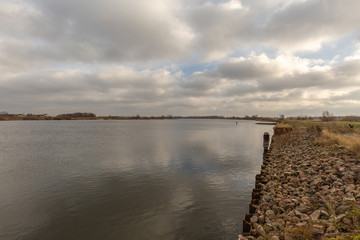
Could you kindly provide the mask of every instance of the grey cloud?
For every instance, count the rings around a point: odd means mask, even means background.
[[[103,69],[98,72],[92,72],[68,70],[56,71],[42,71],[24,74],[18,74],[0,81],[0,94],[2,99],[12,99],[7,105],[16,108],[21,108],[21,105],[26,106],[26,102],[31,103],[35,106],[41,105],[45,102],[51,105],[66,105],[71,102],[75,105],[86,105],[90,106],[96,103],[101,104],[105,104],[113,102],[120,104],[154,104],[170,97],[172,93],[173,83],[174,79],[164,70],[137,72],[129,68],[120,68],[120,70],[116,69],[108,70]],[[111,79],[111,83],[105,82],[100,73],[105,73]]]
[[[193,75],[185,79],[179,83],[179,91],[178,93],[185,96],[199,96],[212,95],[214,90],[219,86],[219,80],[220,79],[209,76],[208,71],[205,71],[205,72],[197,74],[193,74]]]
[[[353,59],[355,60],[351,60],[345,61],[345,62],[334,67],[333,71],[334,75],[340,78],[344,78],[349,79],[355,78],[357,80],[359,79],[360,71],[360,67],[359,69],[360,63],[360,59]]]
[[[251,57],[232,60],[221,63],[216,69],[195,74],[184,80],[181,86],[183,90],[186,90],[187,96],[205,96],[209,95],[226,97],[239,96],[248,96],[255,93],[262,93],[264,94],[273,92],[290,91],[297,89],[302,89],[304,90],[314,88],[333,90],[343,87],[360,87],[359,76],[360,78],[360,72],[356,66],[358,66],[358,60],[347,61],[342,63],[332,64],[325,68],[315,66],[310,62],[302,68],[293,68],[293,64],[298,64],[295,62],[283,62],[277,59],[269,59],[266,57],[251,56]]]
[[[226,54],[234,49],[239,47],[239,42],[245,42],[252,38],[253,33],[252,23],[253,17],[250,12],[243,9],[227,9],[218,5],[206,4],[194,6],[187,11],[185,20],[192,29],[197,33],[194,42],[195,48],[200,50],[203,57],[210,59],[215,59],[226,56]]]
[[[352,91],[351,92],[338,96],[337,96],[330,98],[334,101],[353,100],[351,101],[360,101],[360,89],[356,89],[358,90]],[[359,86],[360,88],[360,83]]]
[[[39,0],[31,2],[27,7],[32,10],[20,9],[15,14],[6,16],[7,23],[3,23],[8,27],[13,20],[14,28],[3,28],[2,32],[11,36],[24,38],[32,46],[23,46],[24,49],[31,49],[40,41],[44,43],[39,45],[42,51],[52,52],[55,48],[60,60],[64,55],[71,60],[87,62],[105,61],[109,62],[118,61],[145,61],[154,59],[168,59],[177,58],[185,53],[191,34],[176,16],[176,1],[156,1],[158,2],[124,0],[120,1],[111,0],[101,1],[86,1],[82,0],[72,1]]]
[[[360,10],[360,4],[355,0],[351,0],[344,2],[333,0],[315,0],[313,1],[302,1],[296,2],[286,7],[275,12],[268,20],[263,29],[263,37],[269,39],[271,44],[275,44],[279,47],[280,44],[289,48],[296,48],[296,45],[311,44],[321,44],[325,41],[340,37],[349,34],[360,34],[360,29],[358,23],[360,21],[360,17],[358,13]]]
[[[244,60],[233,62],[226,62],[219,65],[218,71],[222,77],[233,79],[247,80],[250,79],[256,79],[268,77],[274,75],[277,71],[276,66],[269,64],[263,64],[253,59],[244,59]]]
[[[240,108],[250,110],[277,111],[276,105],[271,109],[267,103],[299,105],[299,109],[315,108],[324,104],[351,100],[358,101],[359,97],[357,91],[350,93],[350,89],[359,89],[360,63],[356,56],[319,64],[314,60],[296,57],[295,52],[306,49],[313,49],[325,42],[350,36],[359,36],[360,6],[357,0],[342,2],[333,0],[293,1],[242,1],[244,7],[239,7],[240,1],[138,0],[107,0],[103,1],[87,0],[48,0],[10,1],[4,0],[0,12],[0,96],[0,110],[19,111],[30,109],[59,113],[63,108],[108,113],[162,113],[169,110],[179,113],[233,112]],[[284,59],[253,53],[249,56],[229,58],[251,50],[253,46],[259,46],[258,50],[269,46],[277,52],[276,57],[288,52]],[[199,67],[199,61],[208,61],[209,65],[218,65],[210,70],[196,69],[197,73],[190,73],[178,66],[189,65],[190,58]],[[326,92],[324,99],[308,99],[304,96],[317,90]],[[173,73],[174,69],[186,72],[184,77]],[[342,94],[337,93],[338,88],[343,90]]]
[[[319,87],[324,86],[331,87],[333,80],[329,77],[328,73],[313,71],[308,73],[302,74],[301,73],[293,75],[289,74],[282,77],[279,77],[267,79],[259,79],[259,88],[264,91],[278,91],[286,89],[304,88]]]
[[[224,89],[223,94],[222,92],[223,97],[240,96],[252,94],[258,91],[259,90],[258,87],[250,84],[234,84],[236,85],[231,85],[228,87]]]
[[[0,12],[0,27],[3,38],[0,44],[2,50],[9,58],[7,62],[1,59],[2,65],[31,65],[37,63],[46,65],[66,62],[105,63],[133,62],[142,63],[149,61],[160,62],[164,60],[185,60],[194,54],[203,59],[221,59],[237,49],[245,49],[253,45],[270,45],[278,49],[288,48],[295,49],[303,49],[300,45],[311,42],[322,43],[328,37],[341,37],[354,33],[359,35],[359,18],[360,7],[356,0],[350,0],[345,4],[334,0],[294,1],[286,5],[267,1],[261,4],[253,1],[241,8],[233,8],[225,7],[224,2],[212,3],[202,1],[192,2],[176,0],[166,1],[157,0],[151,1],[141,0],[137,1],[123,0],[88,1],[82,0],[73,1],[35,0],[10,4],[16,10],[5,7]],[[269,15],[269,10],[273,13],[264,19],[264,15]],[[13,43],[13,39],[17,39],[17,43]]]

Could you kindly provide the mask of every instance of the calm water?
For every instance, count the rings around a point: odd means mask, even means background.
[[[183,239],[187,240],[214,239],[236,239],[242,228],[242,217],[247,211],[255,176],[259,171],[262,158],[262,135],[264,131],[272,132],[272,126],[262,126],[249,121],[240,121],[236,126],[235,121],[225,120],[162,120],[140,121],[38,121],[0,122],[0,239],[5,240],[21,239],[42,240],[83,240],[117,239],[162,240]]]

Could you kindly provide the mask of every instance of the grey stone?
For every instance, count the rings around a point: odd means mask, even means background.
[[[253,223],[257,223],[258,221],[258,217],[255,215],[254,215],[250,218],[250,222]]]
[[[257,233],[262,236],[265,236],[266,234],[262,226],[260,225],[258,225],[256,231],[257,229]]]
[[[315,221],[316,220],[320,217],[321,213],[321,211],[319,210],[317,210],[313,212],[310,216],[311,220]]]
[[[238,240],[249,240],[249,239],[241,234],[240,233]]]
[[[338,230],[337,229],[335,226],[331,225],[326,229],[326,233],[332,233]]]

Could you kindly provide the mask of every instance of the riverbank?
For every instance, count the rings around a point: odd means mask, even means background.
[[[360,159],[357,153],[340,142],[329,138],[326,132],[337,132],[325,128],[325,126],[297,126],[291,131],[275,131],[272,141],[270,151],[264,155],[264,161],[261,172],[256,178],[256,186],[253,192],[253,198],[250,204],[250,214],[245,215],[243,234],[239,236],[239,240],[254,239],[353,239],[360,234]],[[358,129],[348,129],[341,126],[341,131],[345,131],[342,136],[354,135]]]

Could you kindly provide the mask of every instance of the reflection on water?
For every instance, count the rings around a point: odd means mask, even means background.
[[[255,174],[259,172],[262,156],[262,135],[264,131],[271,131],[271,126],[256,125],[252,122],[240,122],[237,126],[233,120],[198,120],[140,121],[74,121],[0,122],[0,239],[142,239],[235,239],[241,231],[242,217],[247,210]]]

